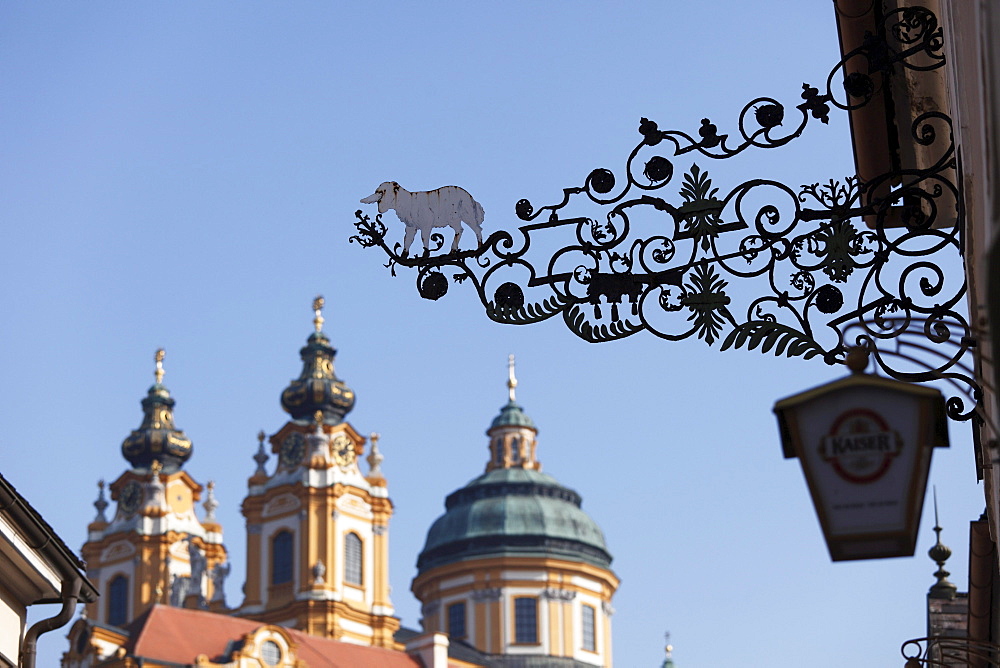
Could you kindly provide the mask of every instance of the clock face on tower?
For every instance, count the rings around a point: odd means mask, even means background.
[[[292,432],[283,440],[280,452],[280,464],[287,468],[293,468],[301,462],[305,453],[305,440],[302,434],[297,432]]]
[[[334,438],[331,444],[331,449],[334,460],[341,468],[346,468],[354,463],[355,455],[354,444],[346,435],[340,434]]]
[[[140,485],[137,481],[133,480],[123,487],[119,496],[119,508],[127,515],[133,514],[138,508],[142,500],[142,489]]]

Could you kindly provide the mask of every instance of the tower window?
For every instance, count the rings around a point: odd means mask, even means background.
[[[516,436],[511,439],[511,450],[510,459],[512,463],[518,463],[521,457],[520,448],[521,439]]]
[[[123,575],[119,575],[111,579],[108,590],[108,606],[107,623],[113,626],[123,626],[127,621],[128,599],[128,578]]]
[[[466,637],[466,607],[464,602],[458,602],[448,606],[448,635],[453,639],[462,639]]]
[[[352,532],[345,535],[344,556],[344,579],[346,583],[361,586],[363,583],[362,556],[363,558],[362,540],[357,534]]]
[[[515,642],[521,644],[538,644],[537,606],[537,599],[530,597],[520,597],[514,599],[515,633]]]
[[[275,535],[271,543],[271,585],[278,585],[293,582],[293,536],[292,532],[285,530]]]
[[[595,630],[596,612],[594,607],[584,604],[581,609],[582,631],[582,648],[587,651],[596,652],[596,637]]]

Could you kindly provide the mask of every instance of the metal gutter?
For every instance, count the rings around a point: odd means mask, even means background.
[[[20,668],[34,668],[38,636],[63,626],[68,622],[80,601],[91,602],[97,600],[98,592],[82,571],[83,565],[35,509],[31,507],[6,479],[0,476],[0,510],[9,514],[18,526],[23,528],[26,541],[31,548],[39,552],[52,563],[62,577],[61,592],[62,609],[54,616],[37,622],[26,633],[21,645]]]

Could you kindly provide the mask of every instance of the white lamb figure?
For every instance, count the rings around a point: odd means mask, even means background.
[[[431,191],[409,192],[395,182],[384,182],[376,188],[375,193],[361,200],[363,204],[378,203],[379,214],[394,209],[398,218],[406,226],[403,254],[407,254],[418,229],[421,233],[421,237],[425,251],[429,248],[431,232],[433,227],[451,227],[455,233],[451,251],[456,252],[463,231],[462,222],[466,224],[476,233],[478,244],[482,244],[482,233],[481,224],[484,219],[484,208],[463,188],[455,186],[446,186]]]

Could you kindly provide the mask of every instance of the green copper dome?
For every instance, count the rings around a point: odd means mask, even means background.
[[[323,412],[325,422],[335,424],[341,422],[354,406],[355,398],[354,392],[341,380],[335,375],[333,362],[337,351],[330,345],[330,340],[322,330],[323,319],[321,313],[324,302],[323,297],[317,297],[313,304],[316,314],[314,322],[316,329],[309,337],[306,345],[300,351],[300,356],[303,362],[303,369],[299,377],[291,382],[281,395],[281,406],[296,420],[312,420],[317,410]]]
[[[419,574],[444,565],[482,557],[509,556],[556,557],[609,569],[612,560],[599,527],[581,508],[581,496],[540,471],[540,465],[535,457],[535,424],[516,402],[515,389],[514,358],[512,354],[508,359],[508,401],[487,431],[490,441],[490,459],[485,473],[446,497],[446,512],[433,523],[417,563]]]
[[[581,508],[581,498],[576,492],[559,484],[554,478],[535,470],[519,468],[502,468],[489,471],[447,497],[445,514],[438,518],[431,527],[417,564],[420,573],[436,567],[472,558],[492,556],[549,556],[588,563],[608,569],[612,560],[599,527]]]
[[[160,349],[156,353],[155,383],[149,388],[147,395],[141,402],[144,415],[140,428],[132,431],[122,444],[122,454],[134,469],[149,469],[154,461],[159,461],[165,474],[179,469],[192,453],[192,443],[181,430],[175,428],[172,410],[176,402],[162,383],[164,351]]]
[[[506,426],[529,427],[527,428],[537,429],[533,421],[528,415],[524,413],[521,406],[511,400],[505,406],[500,409],[500,413],[493,420],[490,427],[490,430],[497,427]]]

